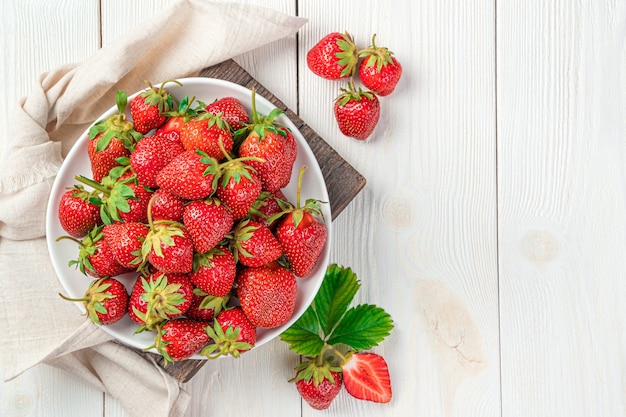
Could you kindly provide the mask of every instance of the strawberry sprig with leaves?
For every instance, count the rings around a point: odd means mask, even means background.
[[[328,385],[341,385],[342,380],[348,392],[356,398],[377,402],[388,402],[391,398],[391,387],[386,361],[379,355],[367,351],[380,344],[390,333],[393,328],[393,322],[389,314],[383,309],[371,304],[361,304],[350,307],[353,299],[360,287],[356,274],[349,268],[332,265],[328,267],[320,289],[312,303],[302,316],[288,329],[280,335],[281,340],[289,344],[291,350],[306,357],[305,361],[297,367],[294,379],[299,392],[312,407],[320,409],[327,408],[340,389],[328,389]],[[341,372],[342,378],[335,377]]]

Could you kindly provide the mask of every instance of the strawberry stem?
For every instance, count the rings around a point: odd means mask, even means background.
[[[304,166],[301,167],[298,178],[297,189],[296,205],[296,209],[300,209],[301,207],[300,200],[301,202],[301,190],[304,171],[308,168],[305,164]]]
[[[77,244],[82,248],[86,247],[85,246],[83,242],[75,238],[68,236],[60,236],[54,241],[58,242],[65,239],[70,240],[76,243]]]

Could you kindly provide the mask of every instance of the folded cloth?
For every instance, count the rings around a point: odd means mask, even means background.
[[[0,347],[4,378],[9,381],[34,365],[42,363],[58,367],[116,397],[130,415],[181,416],[189,403],[189,396],[174,379],[154,363],[135,352],[114,342],[110,336],[79,313],[75,306],[60,299],[57,294],[63,290],[52,267],[45,239],[45,209],[52,184],[64,157],[83,131],[115,101],[115,92],[121,89],[130,93],[145,88],[144,79],[155,82],[191,76],[205,68],[297,32],[307,20],[260,7],[231,3],[216,3],[200,0],[181,0],[158,15],[146,21],[119,39],[101,49],[83,63],[64,66],[43,74],[33,90],[12,113],[12,130],[9,137],[0,138],[0,280],[10,292],[0,299]]]

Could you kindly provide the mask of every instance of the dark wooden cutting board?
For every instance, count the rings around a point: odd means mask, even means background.
[[[234,61],[230,60],[223,63],[207,68],[201,72],[201,76],[212,78],[222,79],[236,83],[251,89],[256,89],[257,93],[269,100],[277,107],[285,111],[287,117],[294,123],[308,143],[316,157],[326,183],[330,201],[331,214],[334,219],[340,214],[364,186],[366,182],[365,178],[345,160],[308,125],[257,81],[246,71]],[[201,360],[186,360],[167,365],[164,370],[182,382],[188,382],[207,361]],[[152,356],[156,362],[163,366],[163,358],[159,355],[148,353],[142,354]]]

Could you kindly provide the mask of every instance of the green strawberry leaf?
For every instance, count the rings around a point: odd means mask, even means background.
[[[280,335],[281,340],[289,344],[291,349],[299,354],[314,357],[321,353],[325,343],[319,334],[319,323],[318,318],[313,308],[310,305],[305,312],[296,322]]]
[[[324,280],[313,302],[318,315],[320,324],[323,334],[328,336],[340,320],[348,308],[360,286],[355,273],[349,268],[342,268],[335,264],[328,267]]]
[[[393,323],[389,314],[383,309],[374,305],[363,304],[352,308],[347,311],[340,322],[334,330],[327,342],[329,345],[342,344],[346,345],[355,350],[367,350],[377,345],[385,339],[393,328]]]

